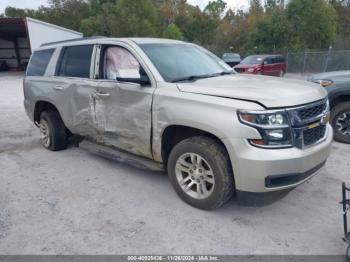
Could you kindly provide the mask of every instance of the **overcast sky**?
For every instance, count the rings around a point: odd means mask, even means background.
[[[8,6],[13,6],[19,8],[25,8],[34,9],[41,5],[45,5],[47,4],[47,0],[0,0],[0,13],[3,13],[5,8]],[[248,5],[249,0],[226,0],[226,4],[233,9],[245,9]],[[187,0],[189,4],[197,5],[201,8],[203,9],[209,1],[210,0]]]

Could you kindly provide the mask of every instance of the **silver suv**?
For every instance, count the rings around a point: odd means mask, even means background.
[[[265,193],[293,188],[313,176],[324,164],[329,155],[332,138],[332,129],[328,123],[329,109],[326,91],[315,83],[261,76],[235,74],[227,64],[205,49],[197,45],[174,40],[143,38],[92,38],[72,41],[45,44],[32,54],[24,81],[25,108],[29,117],[39,127],[43,146],[51,151],[66,149],[70,137],[81,136],[81,144],[101,154],[155,169],[167,169],[171,183],[179,196],[188,203],[198,208],[209,209],[217,208],[230,199],[233,194],[261,196]]]

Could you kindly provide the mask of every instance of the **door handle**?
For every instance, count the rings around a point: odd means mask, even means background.
[[[61,91],[65,88],[63,86],[57,85],[53,87],[54,89],[58,91]]]
[[[111,95],[108,93],[100,92],[96,92],[96,95],[100,97],[108,97]]]

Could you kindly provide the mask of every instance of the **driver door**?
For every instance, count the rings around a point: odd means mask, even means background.
[[[108,45],[101,45],[99,48],[99,63],[97,63],[99,69],[98,76],[99,74],[98,84],[96,88],[96,102],[95,107],[98,135],[96,138],[97,142],[104,145],[124,150],[148,158],[152,158],[151,143],[151,116],[152,98],[155,87],[155,81],[145,87],[137,83],[116,81],[117,77],[127,78],[131,79],[139,77],[142,66],[139,61],[136,55],[129,50],[126,46]]]

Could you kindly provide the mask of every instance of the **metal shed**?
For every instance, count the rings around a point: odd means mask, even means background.
[[[25,69],[32,51],[39,47],[42,44],[47,42],[67,40],[84,37],[82,33],[31,18],[27,17],[25,18],[0,18],[0,71],[13,69],[18,70],[23,70]]]

